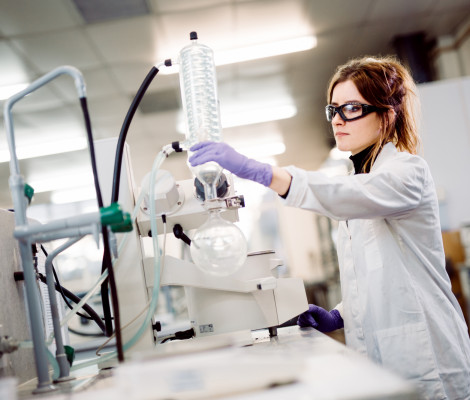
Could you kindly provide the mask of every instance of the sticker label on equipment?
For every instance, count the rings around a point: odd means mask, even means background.
[[[213,324],[207,324],[205,325],[200,325],[199,327],[200,333],[205,333],[214,332]]]

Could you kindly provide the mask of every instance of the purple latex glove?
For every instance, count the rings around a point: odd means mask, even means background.
[[[297,324],[302,327],[312,327],[322,332],[330,332],[334,330],[339,329],[344,327],[344,323],[339,311],[335,309],[328,311],[318,306],[309,303],[309,309],[300,315],[298,319]]]
[[[233,173],[241,178],[252,180],[268,187],[271,183],[272,179],[272,167],[268,164],[259,162],[249,158],[237,152],[227,144],[222,142],[216,142],[205,141],[196,144],[190,148],[190,151],[195,153],[188,160],[193,167],[207,162],[214,161],[218,163],[223,168]]]

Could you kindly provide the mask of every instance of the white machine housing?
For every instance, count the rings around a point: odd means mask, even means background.
[[[195,331],[196,336],[204,336],[275,327],[293,318],[309,308],[302,278],[278,278],[277,267],[283,264],[272,251],[249,254],[245,263],[237,272],[228,276],[213,276],[202,271],[194,263],[170,256],[166,256],[160,282],[161,286],[180,286],[184,287],[191,324]],[[186,231],[197,228],[207,220],[207,213],[201,200],[196,197],[193,180],[187,180],[170,184],[170,179],[165,172],[156,178],[156,208],[158,217],[157,224],[158,233],[162,232],[161,214],[165,214],[169,233],[177,223]],[[229,183],[227,196],[219,200],[222,210],[222,216],[232,222],[238,221],[238,213],[237,209],[240,205],[240,196],[236,196],[230,174],[228,178]],[[153,285],[153,258],[146,258],[144,263],[147,291],[151,292]],[[139,230],[142,236],[147,236],[150,229],[149,214],[145,211],[140,213],[137,219]]]
[[[291,319],[309,308],[302,279],[298,278],[278,278],[276,268],[282,263],[271,250],[248,255],[246,262],[240,269],[232,275],[223,277],[208,275],[191,262],[171,256],[165,256],[160,285],[165,286],[184,286],[190,320],[197,336],[205,336],[275,327]],[[131,233],[119,262],[120,266],[116,272],[116,280],[121,311],[121,320],[125,323],[133,319],[148,303],[154,283],[153,258],[145,258],[141,239],[149,235],[150,227],[150,217],[145,209],[148,205],[148,198],[137,216],[137,231]],[[155,196],[158,234],[163,233],[162,214],[166,216],[168,234],[172,234],[173,227],[178,223],[187,232],[200,226],[205,222],[208,216],[202,201],[196,197],[193,179],[176,182],[169,172],[161,170],[157,173]],[[120,202],[126,210],[132,210],[139,193],[134,182],[129,151],[126,146],[121,173]],[[95,148],[98,155],[100,180],[105,183],[111,182],[113,161],[109,159],[116,147],[116,138],[96,141]],[[243,206],[243,197],[236,195],[230,174],[227,175],[228,190],[224,198],[218,199],[222,217],[232,222],[238,221],[238,208]],[[142,351],[154,345],[152,338],[152,326],[131,351]],[[126,341],[134,334],[135,329],[124,330]],[[105,184],[102,191],[108,196],[111,190]]]
[[[176,285],[184,287],[191,324],[197,337],[241,331],[275,327],[293,318],[309,308],[303,282],[301,278],[276,278],[277,267],[283,264],[272,251],[249,254],[245,263],[240,270],[229,276],[214,276],[206,274],[192,263],[169,256],[165,257],[165,266],[161,279],[161,286]],[[152,276],[153,260],[147,258],[144,262],[146,270],[146,276]],[[153,285],[151,281],[147,284]]]

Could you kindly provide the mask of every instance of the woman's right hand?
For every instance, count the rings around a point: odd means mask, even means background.
[[[208,162],[213,161],[218,163],[223,168],[242,178],[254,181],[268,187],[271,183],[273,174],[271,165],[251,159],[239,153],[226,143],[222,142],[215,142],[208,141],[198,143],[191,147],[190,151],[194,153],[189,159],[189,162],[193,167]]]
[[[339,329],[344,327],[344,322],[338,310],[334,309],[330,311],[328,311],[318,306],[309,303],[309,309],[300,315],[298,319],[297,324],[301,327],[312,327],[324,333]]]

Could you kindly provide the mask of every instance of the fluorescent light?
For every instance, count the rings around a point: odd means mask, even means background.
[[[291,104],[271,105],[265,104],[261,107],[252,107],[249,105],[245,104],[244,109],[238,109],[226,108],[221,116],[221,122],[222,128],[229,128],[239,126],[251,125],[266,122],[291,118],[297,114],[297,109],[295,105]],[[177,127],[177,132],[185,134],[187,129],[185,124],[183,115],[181,113]]]
[[[214,52],[214,60],[216,65],[223,65],[276,56],[309,50],[315,47],[317,43],[315,36],[309,35],[311,36],[306,36],[272,42],[254,45],[240,48],[218,51]]]
[[[28,184],[34,187],[35,193],[78,188],[80,187],[93,186],[93,176],[90,167],[90,171],[87,170],[70,172],[62,175],[55,175],[43,178],[35,178],[34,176],[29,179]]]
[[[10,85],[0,86],[0,100],[5,100],[24,89],[30,84],[26,83],[20,83],[22,84],[18,84]]]
[[[18,159],[26,159],[55,154],[63,153],[80,150],[87,148],[87,140],[83,137],[75,137],[64,140],[46,141],[47,142],[30,143],[16,146],[16,151]],[[8,150],[0,150],[0,162],[6,162],[10,160],[10,154]]]
[[[236,146],[237,151],[241,153],[250,158],[263,159],[267,159],[276,155],[281,154],[285,152],[286,148],[285,144],[280,141],[278,142],[273,142],[253,144],[245,147],[240,146]]]
[[[93,186],[89,186],[85,187],[80,187],[67,190],[54,191],[51,195],[51,202],[55,204],[62,204],[82,201],[91,200],[96,198],[96,194],[95,190]]]
[[[281,105],[276,105],[270,106],[266,105],[262,107],[255,108],[251,107],[246,107],[246,109],[238,111],[233,111],[227,110],[221,117],[221,123],[223,128],[235,127],[236,126],[250,125],[264,122],[273,121],[291,118],[297,114],[297,108],[292,104],[285,104]]]
[[[214,61],[216,66],[224,65],[243,62],[287,54],[309,50],[317,46],[317,40],[315,36],[309,35],[310,36],[305,36],[288,39],[253,45],[238,48],[214,51]],[[160,72],[162,74],[173,74],[179,72],[179,65],[176,63],[169,67],[162,68]]]

